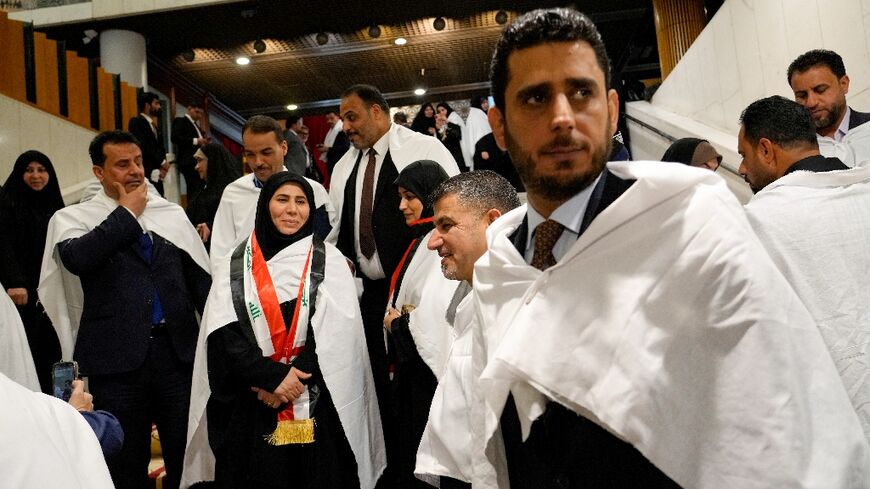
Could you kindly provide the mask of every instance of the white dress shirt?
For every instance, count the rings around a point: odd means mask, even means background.
[[[356,212],[354,218],[354,231],[355,249],[360,269],[367,278],[374,279],[380,279],[386,276],[377,251],[377,249],[369,260],[363,254],[360,247],[359,230],[359,222],[360,212]],[[389,137],[390,131],[388,130],[373,146],[376,152],[374,176],[372,191],[375,192],[378,184],[378,177],[386,155],[389,150]],[[356,176],[355,205],[355,209],[360,210],[361,206],[362,191],[365,171],[369,156],[369,149],[362,150],[362,157],[359,163],[359,169]],[[371,202],[374,206],[374,194]]]

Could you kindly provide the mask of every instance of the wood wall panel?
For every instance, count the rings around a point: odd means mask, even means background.
[[[40,108],[56,116],[60,116],[58,85],[57,42],[47,39],[45,33],[35,32],[34,37],[34,49],[36,78],[37,100],[36,104]]]
[[[107,131],[115,129],[114,99],[112,75],[108,73],[101,67],[97,68],[100,124],[100,131]]]
[[[67,87],[69,110],[69,120],[86,128],[90,128],[90,107],[88,79],[88,63],[86,59],[78,56],[73,52],[67,50],[67,74],[68,80]]]
[[[26,100],[25,83],[24,58],[23,27],[22,23],[8,19],[5,12],[0,12],[0,74],[0,92],[12,98],[22,102]]]
[[[125,82],[121,82],[122,117],[122,126],[125,131],[128,127],[128,121],[138,113],[136,99],[136,87],[129,85]]]

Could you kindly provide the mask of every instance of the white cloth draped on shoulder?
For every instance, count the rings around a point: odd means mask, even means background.
[[[471,107],[465,122],[463,137],[465,148],[469,153],[466,157],[466,163],[470,170],[474,170],[473,165],[473,158],[475,151],[475,147],[478,141],[483,137],[492,132],[487,115],[483,110],[475,107]]]
[[[327,243],[324,278],[317,291],[314,315],[309,325],[313,329],[319,366],[325,383],[331,395],[345,434],[355,457],[361,488],[372,489],[386,466],[386,458],[381,424],[353,279],[343,256],[335,247]],[[214,456],[208,444],[206,405],[210,395],[207,359],[208,334],[238,319],[232,301],[229,276],[230,262],[229,258],[215,263],[212,289],[207,302],[195,358],[188,430],[188,441],[181,487],[187,487],[196,482],[214,479]],[[313,239],[309,236],[285,248],[266,262],[280,303],[296,299],[302,272]],[[272,351],[271,340],[257,336],[259,346],[265,351]]]
[[[35,367],[22,321],[15,305],[6,292],[6,288],[0,284],[0,347],[2,351],[0,355],[0,372],[19,384],[35,392],[41,392]]]
[[[3,441],[0,445],[0,464],[3,468],[2,487],[21,488],[110,489],[114,487],[96,435],[82,415],[73,407],[59,399],[37,392],[33,392],[9,379],[0,372],[0,431],[3,435]]]
[[[224,259],[240,242],[246,239],[254,229],[256,208],[261,189],[254,184],[254,174],[247,174],[237,179],[225,188],[214,219],[211,237],[210,254],[213,264]],[[313,190],[315,199],[314,208],[325,206],[329,219],[330,225],[336,228],[338,217],[329,195],[323,186],[316,181],[306,178]]]
[[[343,123],[339,118],[335,123],[329,130],[324,138],[323,145],[331,148],[334,144],[338,133],[342,131],[343,127]],[[320,153],[319,158],[322,161],[327,162],[327,152],[325,151]]]
[[[870,239],[870,167],[859,167],[848,170],[816,173],[799,171],[783,176],[760,191],[745,207],[748,219],[773,260],[812,314],[829,349],[861,422],[866,436],[870,439],[870,297],[870,257],[866,249]]]
[[[431,483],[438,477],[445,476],[471,483],[472,471],[471,437],[472,427],[471,413],[472,395],[475,388],[475,381],[472,369],[472,323],[474,316],[472,299],[470,294],[465,296],[457,307],[446,364],[439,378],[439,383],[434,394],[427,424],[418,449],[415,470],[418,477]]]
[[[120,205],[102,190],[90,200],[63,208],[55,213],[49,223],[38,290],[39,297],[58,334],[64,359],[71,359],[82,313],[83,295],[80,279],[65,268],[57,252],[57,245],[64,241],[85,235],[105,220]],[[205,271],[209,272],[209,259],[199,235],[190,223],[181,207],[149,192],[145,211],[137,218],[144,231],[156,233],[169,241],[186,253]]]
[[[542,272],[527,264],[508,237],[523,221],[525,206],[496,220],[487,231],[489,250],[475,265],[476,350],[486,362],[479,379],[481,395],[474,422],[474,488],[496,488],[506,469],[496,432],[508,392],[514,397],[524,438],[550,399],[592,420],[635,447],[658,468],[683,487],[800,488],[863,487],[870,485],[870,450],[835,367],[813,319],[755,237],[741,207],[719,176],[700,169],[654,162],[610,162],[607,167],[618,177],[637,181],[597,217],[558,264]]]
[[[817,136],[820,152],[823,155],[827,157],[836,157],[849,167],[864,166],[870,166],[870,124],[866,123],[848,131],[841,142],[829,137]]]
[[[450,152],[437,138],[421,134],[398,124],[392,124],[389,131],[388,138],[390,156],[399,174],[408,165],[419,160],[431,160],[439,163],[449,176],[457,175],[459,171],[457,164]],[[360,155],[360,150],[352,146],[335,166],[330,181],[329,195],[333,203],[336,214],[340,220],[344,203],[344,192],[349,178]],[[339,225],[334,225],[327,241],[333,243],[337,242],[339,231]]]

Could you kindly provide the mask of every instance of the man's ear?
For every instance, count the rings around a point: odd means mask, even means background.
[[[773,142],[767,138],[763,137],[759,139],[757,146],[757,150],[763,162],[767,167],[775,169],[778,154],[777,150],[779,147]]]
[[[104,168],[96,165],[92,165],[92,170],[96,178],[101,182],[103,181],[103,176]]]
[[[839,79],[839,83],[844,94],[847,94],[849,88],[850,80],[847,74],[844,75],[844,76]]]
[[[507,149],[505,137],[505,126],[504,115],[499,107],[491,107],[487,115],[493,134],[497,144],[502,151],[506,151]]]
[[[493,208],[486,212],[486,218],[488,222],[488,224],[493,224],[491,223],[502,215],[500,211],[497,209]]]
[[[610,118],[611,127],[613,132],[612,137],[618,129],[619,111],[619,96],[617,91],[613,89],[609,89],[607,93],[607,102],[609,110],[608,114]]]
[[[287,155],[288,147],[286,140],[281,142],[281,148],[282,156],[286,156]]]

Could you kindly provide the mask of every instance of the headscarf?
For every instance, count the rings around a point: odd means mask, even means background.
[[[449,177],[442,167],[437,162],[430,160],[419,160],[412,163],[403,169],[394,183],[396,186],[400,186],[414,193],[423,204],[423,209],[420,219],[434,216],[434,210],[429,198],[432,193],[442,182],[446,181]]]
[[[721,164],[722,157],[708,141],[696,138],[683,138],[674,142],[666,151],[662,157],[662,161],[669,162],[677,162],[689,165],[699,165],[708,161],[713,158],[717,158]]]
[[[488,99],[487,98],[486,96],[477,95],[479,96],[472,97],[470,103],[470,107],[476,108],[486,112],[482,107],[483,102]]]
[[[49,158],[39,151],[31,150],[23,153],[17,158],[12,170],[3,187],[4,195],[17,207],[23,207],[31,209],[37,209],[49,215],[64,207],[64,204],[55,170]],[[36,162],[42,165],[48,172],[49,180],[45,187],[39,191],[34,190],[24,182],[23,176],[27,167],[32,162]]]
[[[447,112],[447,116],[454,112],[454,111],[450,105],[446,102],[442,102],[437,104],[436,109],[443,107],[445,108]],[[436,114],[437,114],[437,110],[436,110]]]
[[[242,176],[241,165],[231,153],[220,143],[209,143],[200,149],[208,160],[206,183],[206,187],[222,190],[226,186]]]
[[[254,231],[265,260],[269,260],[280,251],[298,241],[312,234],[313,230],[312,219],[315,207],[313,189],[304,177],[287,171],[274,174],[266,181],[258,199],[256,210],[255,227]],[[309,207],[309,214],[305,223],[293,235],[286,235],[280,232],[274,225],[269,208],[269,202],[278,189],[288,183],[295,183],[299,185],[305,194]]]
[[[422,104],[413,121],[411,127],[412,130],[428,135],[432,135],[428,131],[429,126],[435,128],[435,117],[436,111],[431,103]],[[425,111],[426,107],[432,108],[432,117],[425,117]]]

